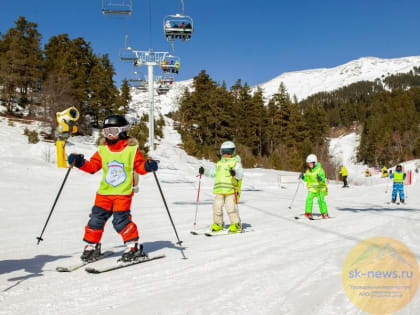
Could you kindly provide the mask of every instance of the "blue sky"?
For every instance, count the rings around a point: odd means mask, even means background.
[[[420,55],[420,0],[354,0],[350,1],[330,0],[313,1],[271,0],[185,0],[185,13],[194,19],[195,31],[191,42],[175,44],[176,53],[181,59],[181,71],[177,78],[181,80],[191,78],[204,68],[217,82],[226,81],[230,87],[239,77],[251,85],[264,82],[284,72],[313,68],[335,66],[363,56],[374,56],[386,58]],[[118,83],[133,71],[132,67],[119,61],[118,51],[124,44],[124,36],[128,33],[130,46],[140,50],[150,49],[149,22],[149,3],[152,2],[152,44],[155,51],[166,51],[172,49],[163,37],[162,22],[164,15],[176,13],[180,6],[178,0],[133,0],[134,14],[127,18],[104,16],[101,12],[101,0],[29,0],[9,1],[3,0],[0,12],[0,32],[5,33],[20,15],[38,24],[45,44],[52,35],[68,33],[71,38],[83,37],[90,42],[96,53],[109,53],[117,72],[115,79]]]

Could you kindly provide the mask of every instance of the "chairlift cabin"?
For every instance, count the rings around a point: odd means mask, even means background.
[[[161,70],[165,73],[167,73],[178,74],[180,69],[180,58],[176,56],[168,55],[162,60],[161,65]]]
[[[180,14],[173,15],[169,15],[165,17],[163,21],[163,25],[164,33],[166,38],[169,42],[173,42],[177,40],[185,41],[189,41],[191,39],[194,29],[193,25],[193,21],[191,17]]]
[[[133,0],[102,0],[102,13],[104,14],[125,15],[131,15],[133,10],[132,1]]]

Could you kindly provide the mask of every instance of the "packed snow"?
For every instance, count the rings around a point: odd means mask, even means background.
[[[199,179],[197,175],[199,166],[210,167],[214,163],[189,156],[182,150],[181,140],[169,118],[164,129],[164,136],[153,156],[160,161],[157,174],[183,246],[184,260],[152,174],[140,177],[140,192],[133,197],[132,214],[140,232],[140,238],[150,256],[165,254],[166,258],[99,275],[85,273],[83,268],[71,273],[57,273],[54,268],[78,262],[84,245],[82,238],[102,173],[90,175],[75,169],[71,171],[44,235],[44,242],[36,243],[67,170],[56,168],[55,145],[47,141],[29,145],[23,133],[24,128],[40,130],[46,127],[39,123],[12,122],[5,117],[0,117],[0,187],[1,191],[0,252],[0,314],[242,314],[320,314],[363,314],[347,297],[342,286],[341,274],[343,262],[351,249],[362,240],[377,236],[386,236],[401,241],[419,258],[420,252],[420,209],[417,183],[406,188],[408,205],[394,206],[385,203],[390,200],[390,181],[376,174],[367,182],[360,173],[365,168],[354,161],[358,138],[354,133],[330,141],[330,151],[337,159],[336,164],[345,163],[349,170],[350,188],[344,190],[339,182],[330,181],[327,201],[329,212],[333,219],[316,221],[295,220],[293,216],[303,214],[307,189],[297,181],[298,173],[261,169],[246,169],[239,208],[242,221],[249,233],[209,238],[202,235],[192,236]],[[213,179],[202,177],[196,230],[206,231],[212,222]],[[103,250],[112,250],[114,255],[92,265],[99,267],[114,263],[125,249],[120,237],[108,222],[102,240]],[[164,114],[176,109],[183,90],[191,81],[179,82],[167,95],[157,97],[156,110]],[[81,153],[88,157],[95,152],[94,137],[72,137],[65,151]],[[133,95],[130,117],[138,118],[147,111],[147,92]],[[399,314],[417,314],[420,307],[419,292]],[[314,92],[326,82],[315,78],[312,87]],[[418,161],[409,161],[404,167],[415,169]],[[300,94],[285,82],[291,95]],[[403,62],[396,62],[395,71],[401,71]],[[420,59],[410,60],[409,70]],[[378,69],[372,77],[381,76]],[[319,212],[315,202],[314,213]]]
[[[342,189],[340,184],[330,183],[327,201],[330,214],[334,219],[319,221],[294,220],[294,215],[303,213],[306,192],[301,184],[292,209],[288,209],[296,189],[297,182],[280,187],[278,177],[289,173],[271,170],[245,169],[242,198],[239,207],[243,223],[252,232],[212,238],[191,235],[195,213],[198,182],[197,173],[199,165],[210,166],[211,162],[198,160],[189,156],[179,147],[180,137],[173,129],[169,119],[164,131],[165,136],[155,153],[160,162],[160,168],[157,173],[188,259],[183,259],[153,176],[149,174],[141,177],[139,193],[133,198],[132,215],[139,228],[142,242],[151,256],[165,254],[166,258],[99,275],[89,274],[82,269],[71,273],[57,273],[54,268],[78,262],[83,246],[82,238],[101,174],[89,175],[76,169],[72,170],[44,235],[44,241],[37,247],[36,242],[67,170],[55,167],[55,146],[51,143],[28,144],[23,132],[25,124],[16,123],[11,127],[6,118],[0,117],[0,186],[2,194],[0,209],[3,218],[0,222],[0,314],[254,314],[364,314],[348,300],[341,283],[341,268],[347,254],[359,241],[375,236],[387,236],[402,241],[419,257],[420,249],[420,196],[416,194],[418,186],[408,187],[408,206],[393,206],[384,204],[391,196],[384,193],[388,180],[366,186],[352,186],[348,189]],[[212,222],[212,179],[203,177],[198,211],[198,229],[206,229]],[[119,236],[108,223],[102,241],[104,250],[113,250],[115,255],[93,264],[102,267],[115,261],[125,249]],[[66,151],[84,153],[88,156],[96,150],[90,137],[74,137],[70,141]],[[420,308],[419,294],[399,314],[416,314]],[[40,128],[33,123],[29,128]]]

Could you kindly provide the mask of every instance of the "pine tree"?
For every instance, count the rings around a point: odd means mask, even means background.
[[[37,91],[37,87],[41,79],[42,53],[40,42],[41,36],[37,29],[37,24],[26,20],[22,15],[15,22],[15,27],[9,29],[7,33],[3,36],[1,47],[2,51],[0,61],[0,76],[3,82],[3,97],[5,98],[8,111],[11,112],[15,110],[15,103],[20,103],[18,104],[24,107],[28,104],[32,106],[34,93]],[[31,111],[31,106],[29,106],[29,114]]]

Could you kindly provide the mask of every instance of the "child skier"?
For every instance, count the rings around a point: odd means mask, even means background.
[[[138,148],[138,143],[136,139],[127,137],[128,123],[124,116],[118,115],[111,115],[105,118],[102,132],[104,137],[99,140],[98,150],[87,162],[82,155],[73,153],[68,156],[68,163],[74,165],[85,172],[93,174],[102,169],[103,174],[89,221],[85,228],[84,240],[87,244],[81,257],[82,261],[91,262],[101,258],[101,246],[100,242],[107,220],[112,216],[114,229],[121,235],[126,247],[121,259],[125,261],[132,261],[145,256],[142,245],[138,245],[138,232],[136,224],[132,221],[130,211],[133,193],[133,173],[145,174],[158,169],[157,162],[153,160],[146,162]]]
[[[212,231],[217,232],[223,230],[223,206],[225,206],[230,219],[229,232],[235,233],[241,231],[241,225],[238,210],[236,205],[239,199],[241,182],[243,175],[243,171],[239,155],[234,155],[235,151],[235,146],[233,142],[227,141],[222,144],[220,150],[221,158],[216,165],[216,169],[205,169],[202,167],[199,168],[199,173],[211,177],[215,177],[213,192],[216,196],[213,205],[213,219],[214,223],[211,227]]]
[[[305,216],[312,220],[312,215],[313,201],[314,197],[317,197],[319,207],[322,218],[325,219],[329,217],[328,214],[327,204],[326,203],[325,198],[327,190],[325,172],[320,164],[317,160],[317,155],[311,154],[307,157],[306,161],[308,168],[305,173],[300,175],[300,178],[307,183],[308,193],[306,201],[305,212]]]
[[[393,174],[391,169],[389,172],[390,173],[389,177],[394,180],[393,181],[392,199],[392,203],[396,203],[397,194],[399,194],[399,196],[401,203],[405,203],[404,186],[404,181],[406,177],[406,173],[403,172],[402,167],[401,165],[397,165],[396,170]]]

